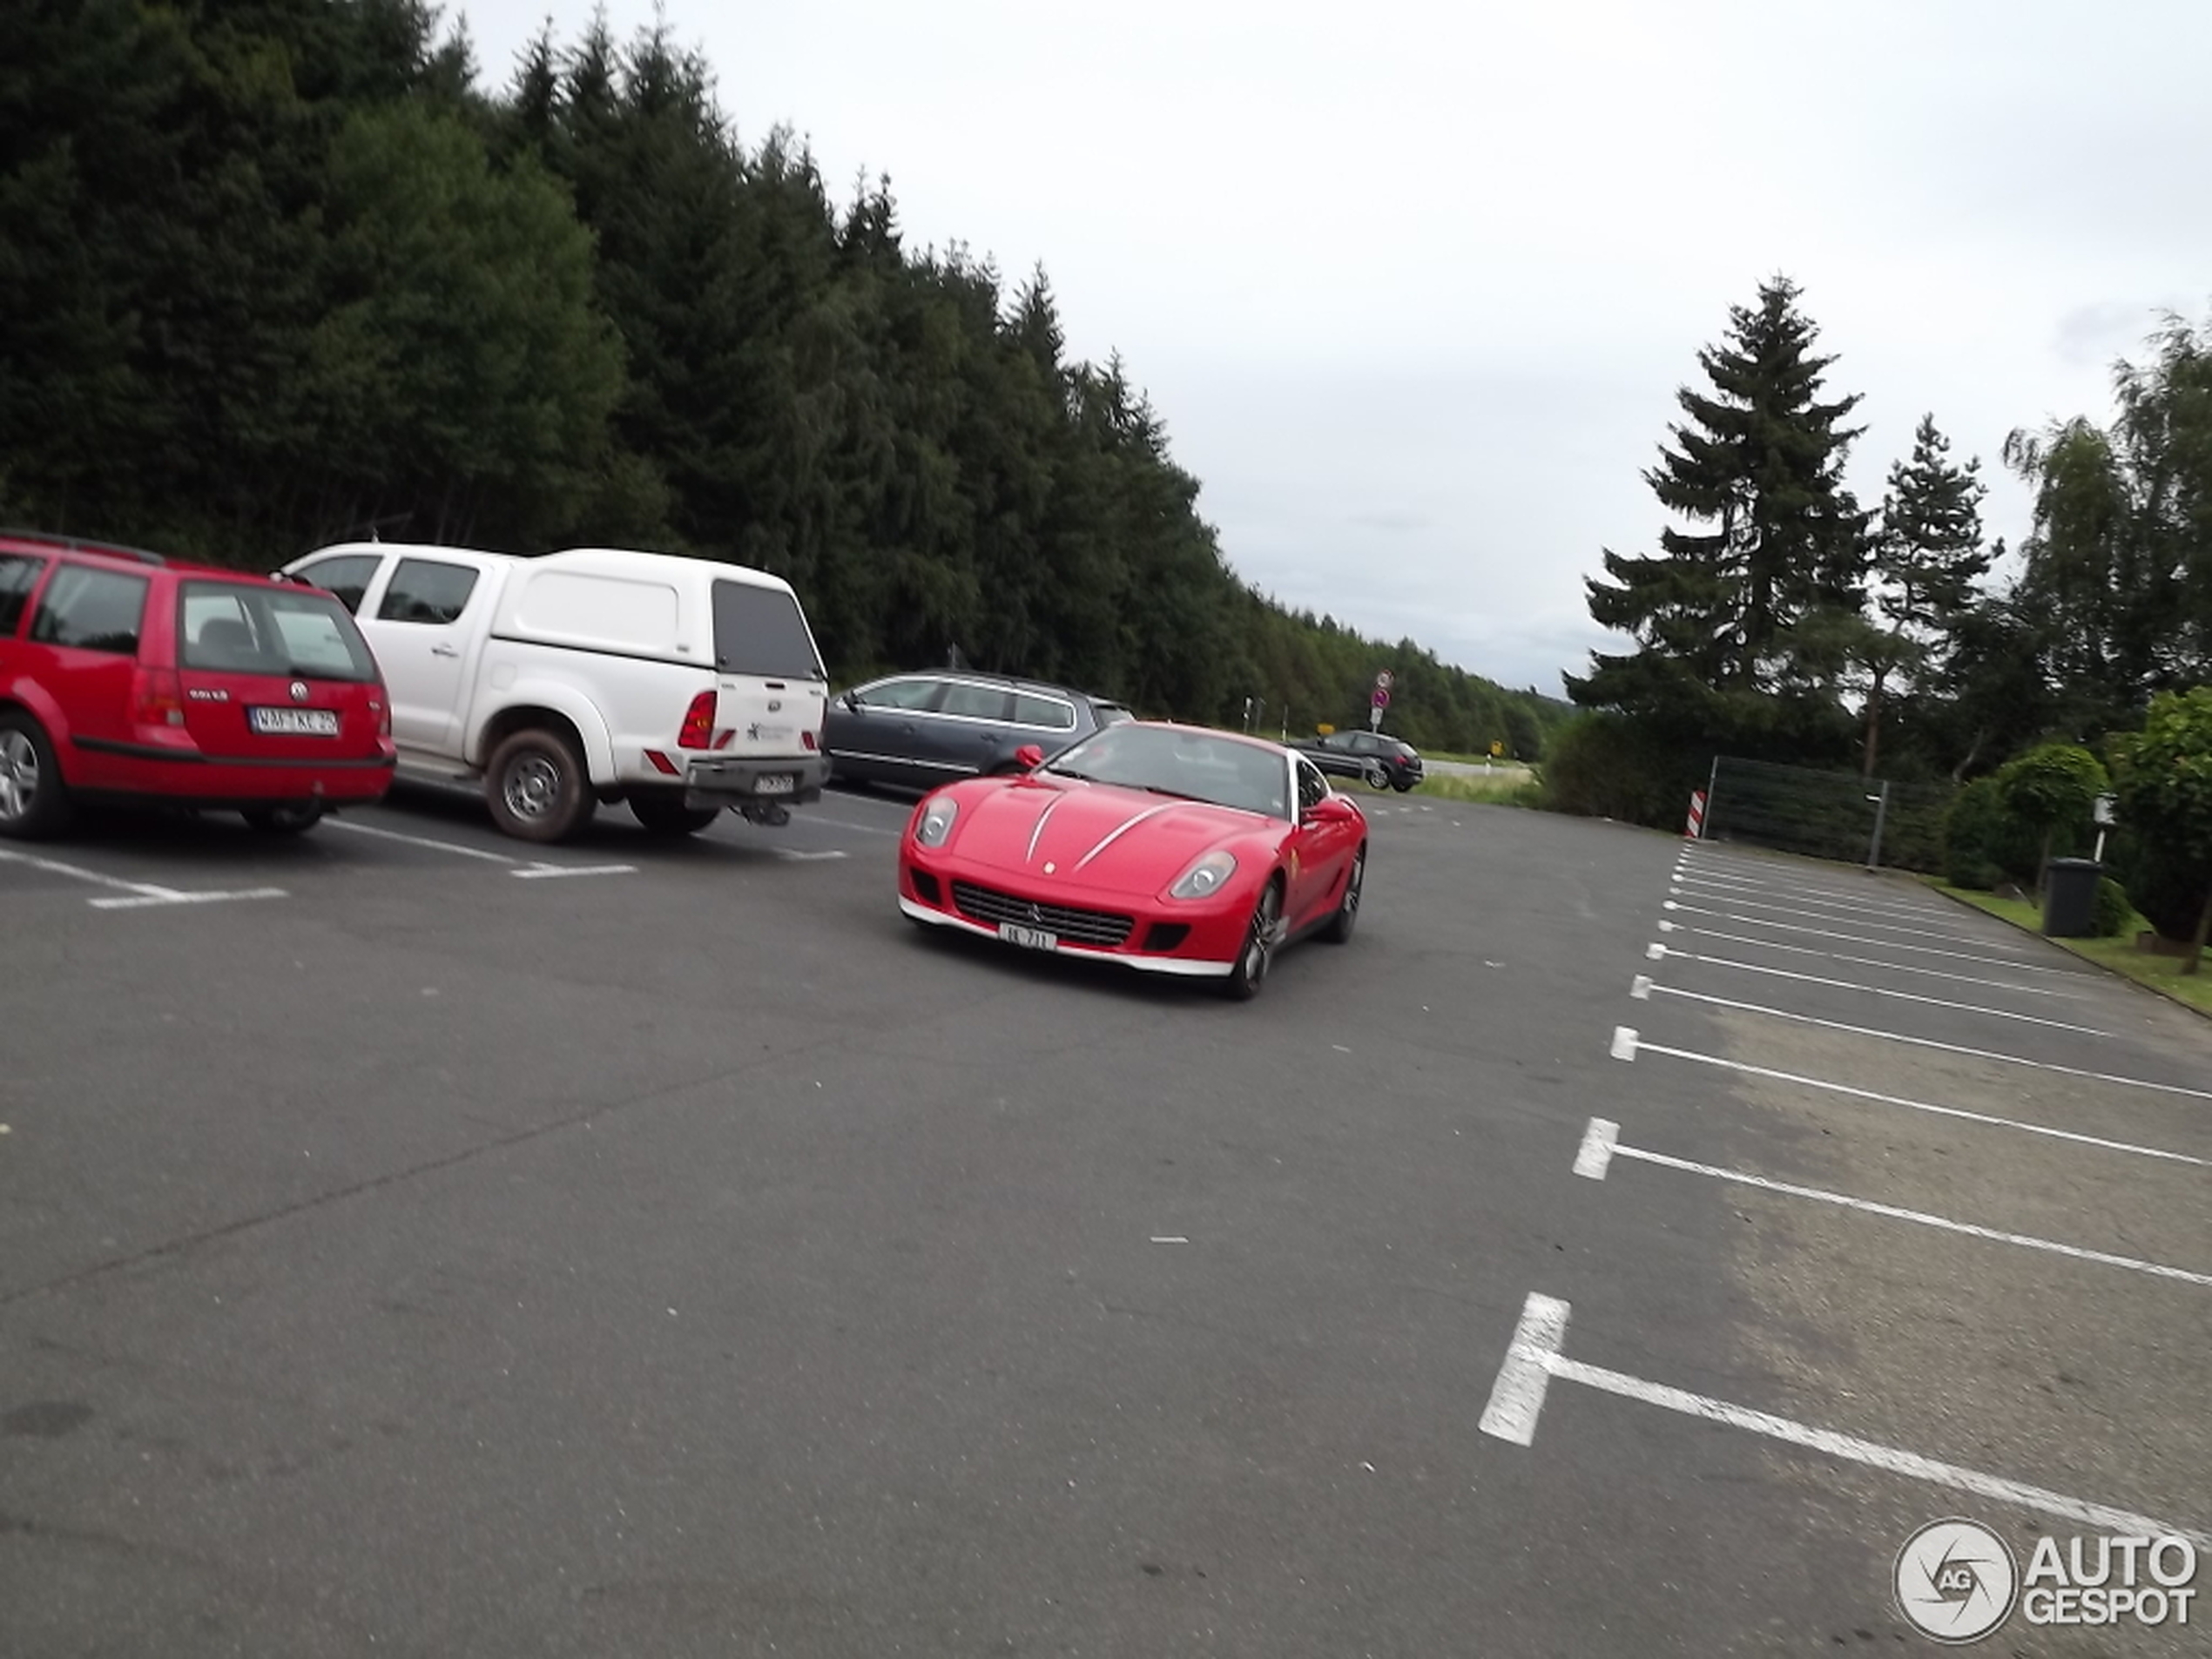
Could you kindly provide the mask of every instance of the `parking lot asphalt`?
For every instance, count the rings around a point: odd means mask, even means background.
[[[1892,1563],[1909,1532],[1939,1515],[1975,1515],[2026,1547],[2107,1514],[2212,1527],[2212,1433],[2201,1404],[2212,1346],[2212,1046],[2202,1021],[1908,882],[1586,821],[1379,796],[1359,936],[1291,950],[1255,1003],[914,930],[891,903],[900,799],[837,793],[774,831],[727,820],[691,843],[654,843],[610,810],[577,843],[542,853],[496,836],[467,797],[414,792],[273,845],[230,821],[117,818],[1,860],[0,1651],[9,1655],[1692,1654],[1932,1649],[1893,1606]],[[2013,1625],[1993,1650],[2043,1655],[2198,1652],[2199,1630],[2035,1631]],[[1530,1339],[1532,1296],[1559,1322]]]

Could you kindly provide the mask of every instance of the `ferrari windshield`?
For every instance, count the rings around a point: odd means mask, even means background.
[[[1118,786],[1197,800],[1283,819],[1290,818],[1288,768],[1281,752],[1227,735],[1156,725],[1118,723],[1069,748],[1039,771],[1043,774]]]

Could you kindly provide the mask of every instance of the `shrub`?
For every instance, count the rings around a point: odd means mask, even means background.
[[[2035,868],[2038,887],[2050,859],[2057,853],[2062,838],[2071,840],[2089,825],[2096,799],[2110,786],[2105,767],[2090,751],[2076,744],[2052,743],[2033,749],[2011,761],[1995,775],[2006,813],[2041,839]]]
[[[1942,826],[1943,867],[1946,880],[1956,887],[1985,891],[1996,887],[2004,874],[1993,849],[2006,814],[1997,780],[1985,777],[1967,786],[1954,798],[1945,815]]]
[[[1713,754],[1710,745],[1694,750],[1662,739],[1627,718],[1608,711],[1581,713],[1563,724],[1551,737],[1542,776],[1543,804],[1551,810],[1578,815],[1608,818],[1658,827],[1681,827],[1691,792],[1705,783]]]
[[[2109,938],[2123,936],[2128,932],[2135,917],[2127,891],[2111,876],[2101,876],[2098,883],[2093,921],[2093,932],[2096,937]]]

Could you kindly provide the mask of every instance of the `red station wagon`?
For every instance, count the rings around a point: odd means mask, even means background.
[[[395,763],[388,699],[374,656],[341,604],[316,588],[166,560],[154,554],[35,532],[0,531],[0,836],[33,840],[59,832],[77,799],[126,800],[239,812],[255,828],[282,833],[307,829],[330,807],[376,801],[389,789]]]

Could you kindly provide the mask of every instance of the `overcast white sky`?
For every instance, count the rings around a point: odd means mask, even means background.
[[[838,193],[860,168],[889,173],[911,245],[963,240],[1015,277],[1041,260],[1058,294],[1072,354],[1102,360],[1116,347],[1160,409],[1233,567],[1278,596],[1390,637],[1408,634],[1480,674],[1550,692],[1608,638],[1589,621],[1581,582],[1605,548],[1648,552],[1665,520],[1642,481],[1703,346],[1775,271],[1794,276],[1837,363],[1830,388],[1865,394],[1851,478],[1870,506],[1925,410],[1991,477],[1990,529],[2018,542],[2027,501],[1998,462],[2006,431],[2078,412],[2105,418],[2112,358],[2135,351],[2163,307],[2202,321],[2212,302],[2212,234],[2201,172],[2212,147],[2212,6],[2202,0],[1866,0],[1824,7],[1777,0],[1559,0],[1514,9],[1420,0],[1130,0],[1079,10],[1042,0],[663,0],[669,24],[716,66],[723,105],[748,144],[782,121],[806,135]],[[494,84],[546,19],[571,44],[592,15],[592,0],[451,0]],[[651,21],[651,0],[606,0],[618,39]]]

